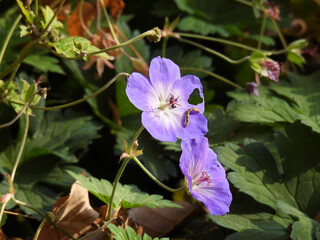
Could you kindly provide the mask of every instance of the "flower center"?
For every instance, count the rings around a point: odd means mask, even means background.
[[[207,188],[210,184],[211,182],[212,184],[212,180],[210,178],[211,176],[207,174],[207,172],[206,171],[202,171],[202,173],[200,177],[201,178],[196,179],[192,184],[193,186],[197,186],[204,182],[207,182]]]
[[[173,94],[172,95],[171,93],[166,101],[161,103],[159,107],[159,109],[164,110],[168,108],[172,109],[178,107],[176,106],[180,106],[180,104],[178,102],[179,96],[175,98]]]

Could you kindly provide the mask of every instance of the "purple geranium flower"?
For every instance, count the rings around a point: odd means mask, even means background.
[[[208,139],[202,136],[195,139],[186,140],[181,142],[182,154],[180,158],[180,167],[182,172],[186,177],[189,189],[194,198],[204,203],[211,215],[223,215],[227,213],[232,200],[232,196],[229,188],[229,184],[227,180],[225,170],[219,162],[216,155],[213,150],[209,148]]]
[[[184,139],[194,138],[203,135],[207,133],[207,120],[202,114],[204,110],[204,101],[197,105],[193,105],[188,102],[190,94],[197,88],[202,99],[204,99],[203,95],[201,82],[196,76],[188,75],[181,77],[179,67],[169,59],[157,57],[150,62],[149,74],[150,80],[141,74],[136,72],[132,73],[128,79],[127,84],[126,92],[129,99],[137,108],[143,111],[142,116],[142,123],[149,133],[155,138],[161,141],[166,141],[175,142],[177,137]],[[196,108],[196,111],[187,111],[192,108]]]

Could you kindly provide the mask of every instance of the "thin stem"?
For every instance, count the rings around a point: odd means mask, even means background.
[[[33,97],[37,94],[39,93],[37,92],[36,92],[32,94],[24,105],[20,112],[10,121],[7,123],[0,125],[0,129],[3,128],[7,127],[11,125],[17,120],[20,118],[20,117],[28,107],[30,103],[33,99]]]
[[[5,208],[7,204],[7,202],[6,202],[1,205],[0,214],[0,223],[1,223]]]
[[[75,101],[57,106],[51,107],[41,107],[29,106],[35,109],[43,110],[47,111],[51,111],[73,106],[86,101],[89,99],[98,95],[104,91],[109,88],[109,86],[115,82],[119,77],[124,76],[130,76],[130,74],[126,73],[119,73],[97,91],[85,97]]]
[[[179,36],[193,38],[210,41],[215,42],[223,43],[224,44],[237,47],[251,51],[257,51],[258,49],[242,44],[228,40],[220,38],[204,36],[200,35],[187,33],[176,32],[173,34],[178,34]],[[170,37],[172,35],[171,33]]]
[[[244,0],[234,0],[238,2],[252,7],[252,3]],[[263,11],[263,9],[259,8],[258,9]]]
[[[257,47],[259,49],[261,49],[261,45],[263,36],[265,31],[266,22],[267,16],[266,18],[266,14],[263,15],[263,19],[262,21],[260,33],[258,42]]]
[[[169,39],[169,37],[167,37],[163,39],[162,44],[162,51],[161,56],[164,58],[166,55],[166,49],[167,43]]]
[[[193,71],[202,72],[213,77],[230,85],[237,88],[242,89],[244,88],[239,85],[224,77],[212,72],[202,69],[198,68],[186,67],[181,67],[180,70],[189,71]]]
[[[110,201],[107,213],[107,217],[106,220],[110,222],[112,209],[113,201],[114,197],[118,182],[122,175],[127,164],[131,158],[125,158],[117,174],[113,183],[113,187],[112,192],[110,197]],[[134,144],[134,143],[137,139],[144,129],[144,126],[141,126],[136,133],[131,141],[131,142],[129,146],[129,151],[130,153]]]
[[[38,42],[47,37],[41,37],[39,38],[34,40],[26,45],[21,51],[19,54],[19,57],[9,66],[3,71],[0,74],[0,79],[2,79],[15,69],[16,65],[20,64],[25,58],[34,48]]]
[[[110,202],[108,208],[107,215],[107,219],[105,220],[109,220],[111,219],[111,215],[113,202],[114,197],[118,182],[119,182],[120,178],[122,175],[126,166],[130,159],[131,158],[126,158],[122,163],[122,164],[117,174],[113,183],[113,187],[112,192],[110,198]]]
[[[56,17],[57,15],[60,11],[65,1],[66,0],[61,0],[61,1],[58,6],[56,11],[55,12],[53,16],[50,20],[46,27],[45,28],[41,33],[41,37],[45,32],[46,34],[46,31],[50,28],[52,23]]]
[[[112,23],[110,19],[105,6],[104,7],[104,3],[103,0],[100,0],[101,5],[102,7],[103,13],[108,23],[110,30],[111,33],[117,45],[121,44],[120,43],[115,33],[114,29],[112,25]]]
[[[29,117],[28,112],[27,114],[28,109],[26,109],[25,119],[25,123],[23,136],[21,142],[20,147],[18,151],[17,157],[16,157],[15,161],[10,177],[12,184],[14,181],[15,176],[17,169],[17,168],[21,159],[22,154],[24,149],[27,137],[29,128]]]
[[[96,0],[97,13],[96,22],[96,26],[97,30],[100,30],[101,26],[100,28],[101,16],[101,9],[100,0]]]
[[[44,225],[47,221],[45,217],[41,223],[40,223],[39,227],[38,227],[33,239],[33,240],[37,240],[42,229]]]
[[[79,13],[79,17],[81,26],[89,36],[90,37],[94,36],[93,35],[90,31],[85,24],[83,20],[83,4],[84,0],[81,0],[80,2]]]
[[[4,54],[9,43],[15,29],[20,21],[22,17],[21,13],[16,19],[12,26],[11,27],[5,40],[2,47],[0,54],[0,64],[1,64]]]
[[[248,61],[250,58],[250,56],[247,56],[243,58],[236,60],[231,59],[228,57],[222,54],[221,53],[209,48],[202,45],[189,40],[184,39],[175,37],[177,40],[192,45],[201,49],[217,56],[232,64],[239,64]]]
[[[168,191],[172,192],[176,192],[184,189],[184,186],[180,188],[176,189],[171,188],[160,182],[156,177],[152,175],[152,173],[147,170],[144,166],[137,158],[138,157],[133,157],[133,159],[147,175],[161,187],[167,190]]]
[[[10,84],[13,80],[20,66],[20,64],[17,64],[16,67],[11,74],[10,78],[9,79],[5,84],[3,91],[3,92],[7,92],[6,91]]]
[[[280,39],[282,44],[284,47],[284,48],[288,48],[286,47],[288,46],[286,41],[282,33],[282,32],[279,27],[277,23],[274,19],[271,18],[271,20],[273,24]]]

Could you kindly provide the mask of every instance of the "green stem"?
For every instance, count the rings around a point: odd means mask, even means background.
[[[137,158],[137,157],[134,156],[133,159],[147,175],[161,187],[167,190],[168,191],[172,192],[176,192],[184,189],[184,186],[180,188],[176,189],[171,188],[160,182],[156,177],[152,175],[152,173],[147,170],[144,166]]]
[[[239,85],[224,77],[209,71],[202,69],[198,68],[186,67],[181,67],[180,70],[189,71],[193,71],[202,72],[213,77],[230,85],[237,88],[242,89],[244,88]]]
[[[265,13],[263,16],[263,21],[262,21],[260,33],[258,42],[257,47],[260,51],[261,48],[262,38],[264,34],[265,31],[266,21],[267,18]]]
[[[163,38],[162,45],[162,52],[161,55],[163,59],[166,55],[166,49],[167,43],[169,39],[169,37],[165,37],[167,38]]]
[[[131,76],[127,73],[119,73],[97,91],[85,97],[75,101],[57,106],[51,107],[42,107],[30,106],[31,108],[36,109],[48,111],[51,111],[73,106],[86,101],[89,99],[98,95],[104,91],[109,88],[109,86],[115,82],[119,77],[124,76]],[[17,103],[18,105],[18,102]]]
[[[247,56],[238,60],[234,60],[222,54],[221,53],[209,48],[202,45],[189,40],[184,39],[175,37],[177,40],[192,45],[201,49],[217,56],[232,64],[239,64],[248,61],[250,58],[250,56]]]
[[[37,240],[42,229],[44,225],[47,221],[45,217],[41,223],[40,223],[39,227],[38,227],[33,239],[33,240]]]
[[[117,185],[122,175],[127,164],[131,158],[125,158],[117,174],[113,183],[113,187],[112,192],[110,197],[110,201],[107,213],[107,217],[106,220],[110,222],[112,209],[113,201]],[[144,129],[144,128],[145,127],[141,126],[136,133],[133,138],[129,146],[128,152],[129,151],[130,153],[135,142],[139,136]]]
[[[0,214],[0,223],[1,223],[5,208],[7,204],[8,203],[4,203],[1,205]]]
[[[36,92],[32,94],[24,105],[20,112],[10,121],[7,123],[0,125],[0,129],[3,128],[8,127],[14,123],[14,122],[20,118],[20,117],[28,107],[30,103],[33,99],[33,97],[37,94],[39,93],[37,92]]]
[[[107,219],[105,220],[109,220],[111,219],[111,215],[113,202],[114,197],[118,182],[119,182],[120,178],[122,175],[126,166],[130,159],[131,158],[126,158],[122,163],[122,164],[117,174],[113,183],[113,187],[112,192],[110,197],[110,201],[107,213]]]
[[[15,161],[10,177],[11,182],[13,183],[14,181],[15,176],[17,169],[18,166],[21,159],[22,154],[24,149],[27,137],[29,128],[29,117],[28,112],[27,114],[28,109],[26,109],[25,120],[24,132],[22,138],[19,150],[18,151],[17,157],[16,157]]]
[[[271,18],[271,20],[273,24],[280,39],[282,44],[284,47],[284,48],[288,48],[286,47],[288,46],[286,41],[282,33],[282,32],[279,27],[277,23],[274,19]]]
[[[186,37],[199,39],[204,40],[221,43],[228,45],[237,47],[245,49],[251,51],[257,51],[258,49],[242,44],[228,40],[223,39],[219,38],[205,36],[194,34],[186,33],[176,32],[173,34],[177,34],[183,37]]]
[[[38,42],[47,37],[41,37],[39,38],[34,40],[29,43],[24,47],[20,53],[18,58],[10,65],[3,71],[0,74],[0,79],[2,79],[6,76],[16,68],[16,65],[20,64],[25,58],[34,48]]]
[[[102,7],[103,13],[108,23],[110,31],[117,45],[121,44],[120,43],[115,33],[114,29],[112,25],[112,23],[110,19],[105,6],[103,0],[100,0],[101,5]]]
[[[11,38],[16,27],[20,21],[22,17],[21,13],[16,19],[15,21],[11,27],[7,36],[3,44],[0,54],[0,64],[1,64],[5,51],[8,45]]]

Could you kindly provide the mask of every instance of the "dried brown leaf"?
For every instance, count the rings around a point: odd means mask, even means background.
[[[69,196],[63,197],[57,200],[52,210],[55,216],[55,223],[75,238],[78,238],[87,232],[96,229],[94,223],[97,219],[99,217],[99,213],[92,208],[89,201],[89,195],[87,190],[75,182],[72,186]],[[38,240],[70,240],[67,236],[57,229],[51,224],[46,222],[41,231]]]
[[[80,3],[78,3],[75,9],[70,17],[68,18],[67,23],[67,29],[70,36],[84,36],[86,32],[86,28],[88,28],[96,16],[97,12],[95,6],[90,3],[86,2],[83,2],[82,13],[83,22],[84,26],[82,25],[80,20],[81,20],[79,15]]]

